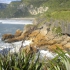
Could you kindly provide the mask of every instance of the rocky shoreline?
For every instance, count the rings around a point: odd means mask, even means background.
[[[41,25],[37,23],[29,25],[26,25],[24,29],[24,31],[17,30],[15,34],[14,35],[10,34],[5,34],[2,36],[2,40],[9,43],[20,41],[22,41],[22,44],[20,48],[21,51],[25,50],[26,53],[30,53],[37,52],[39,50],[43,50],[47,51],[48,50],[50,52],[54,53],[55,51],[56,50],[61,49],[65,52],[69,51],[68,52],[70,51],[70,36],[69,36],[66,34],[64,34],[64,35],[60,32],[62,31],[58,31],[61,29],[56,29],[61,25],[57,25],[59,26],[54,28],[53,25],[47,22]],[[23,43],[27,40],[31,41],[30,42],[30,44],[25,46],[24,48]],[[61,36],[60,34],[61,34],[62,34]]]

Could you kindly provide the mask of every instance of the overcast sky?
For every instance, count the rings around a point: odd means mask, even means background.
[[[0,0],[0,3],[10,3],[12,1],[22,1],[20,0]]]

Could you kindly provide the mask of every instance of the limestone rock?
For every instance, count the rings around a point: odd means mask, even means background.
[[[64,46],[66,43],[67,45],[67,41],[65,41],[67,40],[63,41],[60,43]]]
[[[47,42],[48,45],[52,45],[56,43],[56,41],[55,40],[51,40]]]
[[[67,36],[64,40],[68,42],[69,40],[70,42],[70,37]]]
[[[63,46],[60,44],[55,44],[50,46],[47,48],[51,51],[55,51],[59,49],[60,49],[64,50]]]
[[[67,43],[65,46],[64,44],[65,48],[69,48],[70,50],[70,43]]]
[[[15,42],[24,40],[25,38],[26,35],[27,37],[27,33],[24,33],[23,35],[16,37],[10,38],[12,39],[8,39],[4,42],[12,43],[10,42]]]
[[[28,36],[31,37],[36,37],[39,33],[41,31],[37,30],[35,30]]]
[[[15,37],[17,37],[21,35],[22,33],[22,31],[18,29],[17,31],[16,29]]]

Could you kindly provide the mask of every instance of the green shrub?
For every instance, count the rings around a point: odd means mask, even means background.
[[[62,27],[53,27],[52,31],[61,36],[62,29],[60,28]]]
[[[6,56],[0,55],[0,70],[70,70],[70,57],[66,56],[66,54],[67,53],[63,52],[60,48],[57,52],[56,50],[57,56],[50,60],[49,59],[47,60],[43,60],[39,59],[39,57],[40,59],[39,54],[37,58],[35,53],[33,54],[27,54],[24,52],[18,53],[18,54],[4,55]],[[67,54],[69,54],[70,55],[68,52]]]
[[[23,52],[18,54],[6,55],[7,56],[0,55],[0,70],[40,70],[42,66],[42,63],[39,62],[39,56],[36,60],[35,58],[35,54],[27,54]]]

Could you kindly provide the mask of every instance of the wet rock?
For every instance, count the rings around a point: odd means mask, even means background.
[[[28,32],[23,33],[21,32],[23,31],[17,30],[15,34],[16,35],[9,34],[5,34],[2,36],[2,40],[9,43],[14,42],[20,41],[24,39],[28,34]]]
[[[9,34],[6,34],[2,35],[2,40],[4,41],[8,39],[14,38],[14,35],[7,33]]]
[[[12,39],[8,39],[4,42],[12,43],[13,42],[21,41],[25,38],[25,34],[22,35],[17,37],[10,38]]]

